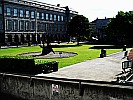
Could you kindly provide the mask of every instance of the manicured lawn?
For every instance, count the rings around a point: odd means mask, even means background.
[[[58,61],[59,63],[59,68],[60,68],[70,65],[85,61],[86,60],[90,60],[96,58],[98,58],[100,53],[101,48],[106,48],[107,52],[107,54],[111,54],[122,50],[123,49],[112,46],[98,45],[93,46],[95,45],[82,45],[78,46],[75,44],[65,44],[63,45],[55,46],[53,47],[54,51],[60,51],[73,52],[78,54],[79,55],[72,57],[68,58],[64,58],[48,59],[41,59],[44,60],[51,60]],[[0,56],[16,56],[18,54],[32,52],[41,52],[41,48],[39,46],[35,46],[33,47],[26,47],[16,48],[0,49]]]

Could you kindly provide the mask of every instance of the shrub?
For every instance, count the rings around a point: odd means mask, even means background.
[[[35,63],[35,67],[37,68],[35,68],[37,72],[42,73],[46,73],[51,72],[54,71],[52,72],[58,71],[58,62],[54,61],[48,61],[40,60],[36,60]]]
[[[17,56],[13,57],[3,56],[5,57],[0,57],[0,72],[7,72],[14,73],[29,74],[33,74],[46,73],[54,71],[58,71],[58,62],[54,61],[50,61],[36,60],[32,57],[25,57]]]
[[[35,65],[34,60],[34,58],[30,57],[22,57],[17,56],[13,57],[0,57],[0,71],[3,72],[19,73],[32,73],[32,71]]]

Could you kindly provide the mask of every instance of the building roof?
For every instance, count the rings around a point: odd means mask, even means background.
[[[36,1],[34,0],[5,0],[3,1],[9,2],[13,2],[14,3],[26,5],[30,6],[39,7],[40,8],[52,10],[61,12],[65,12],[66,8],[65,10],[65,7],[60,7],[59,4],[55,5],[50,4]],[[70,9],[70,13],[78,14],[76,13],[79,13]]]

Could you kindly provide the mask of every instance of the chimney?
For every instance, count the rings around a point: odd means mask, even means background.
[[[60,7],[60,4],[57,4],[57,7]]]

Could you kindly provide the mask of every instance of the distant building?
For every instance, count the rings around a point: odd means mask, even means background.
[[[57,6],[45,3],[35,1],[31,0],[0,0],[0,45],[3,44],[8,44],[17,43],[21,44],[30,42],[33,43],[41,43],[42,36],[44,40],[45,41],[47,37],[49,37],[51,42],[54,41],[67,41],[67,37],[68,37],[66,33],[67,29],[67,24],[70,19],[74,16],[78,14],[76,13],[78,12],[70,10],[68,7],[60,7],[59,3]]]
[[[97,19],[91,22],[93,32],[92,30],[92,37],[95,38],[100,41],[100,40],[105,41],[104,38],[105,40],[106,35],[105,28],[109,22],[110,22],[111,18],[99,19],[97,17]]]

